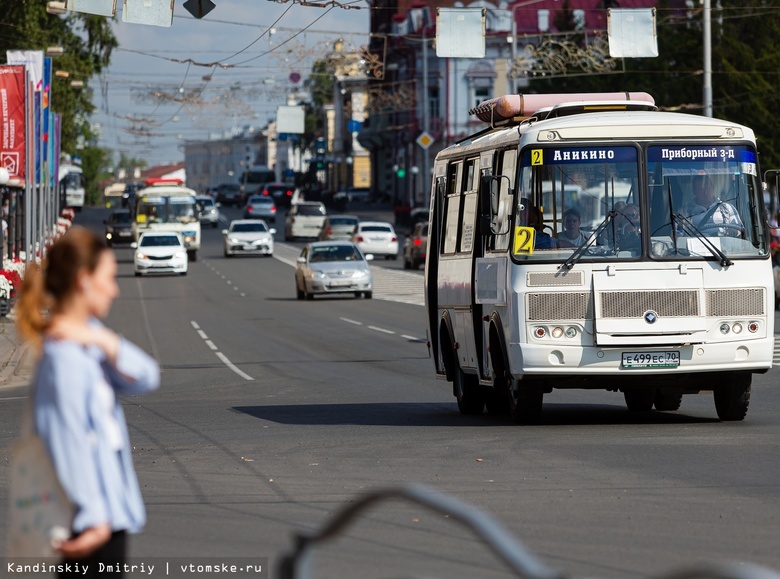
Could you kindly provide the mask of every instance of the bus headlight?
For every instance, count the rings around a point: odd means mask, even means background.
[[[567,328],[565,332],[567,338],[575,338],[577,335],[577,328],[571,326]]]
[[[553,338],[558,339],[562,337],[564,333],[564,332],[563,328],[557,326],[553,328],[551,333]]]
[[[730,331],[730,327],[727,323],[723,323],[722,325],[721,323],[720,329],[721,333],[725,335],[729,333]]]
[[[732,327],[732,331],[736,334],[742,333],[741,332],[743,328],[741,323],[734,323]]]

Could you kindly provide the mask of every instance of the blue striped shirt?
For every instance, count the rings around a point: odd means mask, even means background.
[[[37,432],[47,446],[62,486],[76,508],[73,531],[79,533],[90,527],[108,522],[113,531],[139,532],[145,523],[145,512],[137,479],[133,467],[128,433],[123,411],[117,396],[121,394],[139,394],[155,390],[159,385],[159,368],[156,361],[136,346],[122,338],[115,368],[108,363],[102,350],[96,347],[84,347],[72,341],[45,341],[33,382],[35,397],[35,424]],[[107,383],[116,395],[112,399],[110,390],[99,391]]]

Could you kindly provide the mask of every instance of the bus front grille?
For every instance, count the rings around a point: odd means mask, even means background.
[[[592,297],[590,292],[548,292],[544,293],[528,293],[528,321],[580,320],[593,319]]]
[[[741,288],[739,289],[706,290],[707,310],[707,315],[712,317],[735,316],[765,316],[765,297],[763,288]]]
[[[695,290],[657,290],[655,291],[606,291],[600,293],[602,318],[641,318],[646,311],[653,310],[658,316],[667,317],[691,317],[700,315],[699,292]]]

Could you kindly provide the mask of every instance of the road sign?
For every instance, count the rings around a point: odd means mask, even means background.
[[[187,0],[182,6],[197,19],[201,19],[214,9],[217,6],[209,0]]]
[[[434,142],[435,140],[427,131],[423,131],[416,140],[417,144],[422,148],[427,150]]]

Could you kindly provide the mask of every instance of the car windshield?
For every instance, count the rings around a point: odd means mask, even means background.
[[[361,229],[362,232],[379,232],[390,233],[392,232],[392,228],[388,226],[372,225],[362,226]]]
[[[171,235],[146,235],[141,238],[140,247],[161,246],[179,246],[180,244],[178,237]]]
[[[355,246],[341,246],[325,246],[312,248],[309,258],[310,263],[334,262],[347,261],[362,261],[362,256]]]
[[[257,221],[259,222],[248,223],[244,223],[234,224],[232,228],[232,232],[264,232],[268,231],[265,223]]]
[[[210,198],[198,198],[197,200],[199,204],[203,206],[204,208],[207,207],[213,207],[214,203],[212,199]]]
[[[319,205],[299,205],[298,207],[297,214],[301,216],[320,216],[325,214],[323,207]]]
[[[114,224],[130,224],[130,214],[127,212],[123,212],[121,213],[115,213],[111,215],[110,222]]]

